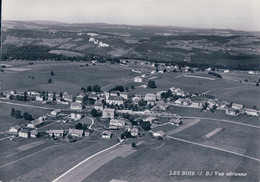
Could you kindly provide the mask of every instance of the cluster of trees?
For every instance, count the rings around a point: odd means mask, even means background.
[[[148,87],[150,88],[154,88],[152,89],[157,88],[156,83],[155,85],[155,81],[151,80],[148,82]]]
[[[223,78],[222,77],[220,74],[213,72],[208,72],[208,74],[212,75],[219,78]]]
[[[121,139],[130,138],[131,138],[131,132],[127,131],[124,131],[121,135]]]
[[[125,90],[124,86],[120,85],[116,86],[113,88],[109,90],[111,91],[115,91],[124,92]]]
[[[98,117],[102,115],[102,113],[97,111],[94,107],[91,111],[91,115],[94,117]]]
[[[92,91],[97,92],[101,92],[101,87],[100,86],[96,84],[95,86],[94,84],[93,88],[91,85],[87,86],[87,88],[83,87],[80,89],[84,92],[88,92],[86,91],[91,92]]]
[[[140,120],[140,122],[139,122],[141,127],[146,131],[150,130],[151,129],[151,125],[150,122],[145,122],[147,121]]]
[[[21,110],[15,110],[13,107],[11,111],[11,116],[16,118],[17,119],[25,118],[23,119],[31,121],[32,119],[33,121],[33,119],[32,115],[26,112],[23,113],[23,116]]]
[[[83,130],[89,129],[88,128],[87,124],[78,123],[75,125],[75,129],[82,129],[80,130],[84,129]]]

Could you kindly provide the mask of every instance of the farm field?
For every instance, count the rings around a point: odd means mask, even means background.
[[[49,181],[53,180],[58,176],[65,172],[84,159],[93,154],[116,143],[116,138],[108,141],[107,140],[97,139],[98,136],[90,137],[80,140],[75,143],[59,142],[51,141],[43,139],[20,139],[17,141],[10,141],[8,140],[0,141],[0,145],[5,145],[5,150],[1,152],[1,162],[0,171],[1,181]],[[45,141],[45,143],[28,149],[23,151],[19,151],[18,149],[27,145],[33,144],[36,140]]]
[[[165,145],[159,144],[157,145],[161,147],[152,150],[149,146],[145,146],[125,158],[121,158],[119,157],[111,161],[100,168],[83,181],[86,182],[92,182],[97,181],[104,182],[114,179],[130,181],[153,181],[151,182],[166,181],[198,181],[202,182],[211,181],[216,181],[220,182],[229,181],[257,181],[259,178],[257,171],[258,162],[252,161],[230,154],[197,146],[176,141],[168,139],[170,140],[161,141]],[[173,176],[169,175],[170,171],[195,171],[196,174],[201,171],[205,174],[206,171],[212,172],[217,171],[234,172],[247,172],[247,177],[236,177],[232,178],[228,177],[204,176]],[[247,163],[247,170],[237,170],[237,166],[242,165]],[[127,165],[127,170],[124,169]]]

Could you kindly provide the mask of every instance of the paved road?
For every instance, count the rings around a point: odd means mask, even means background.
[[[92,122],[90,126],[89,125],[89,129],[92,129],[92,127],[94,123],[94,119],[88,116],[84,116],[87,118],[91,119],[91,123]]]
[[[7,136],[9,137],[1,138],[0,141],[11,138],[11,136]]]
[[[110,161],[128,151],[131,150],[131,146],[129,145],[118,146],[125,140],[121,140],[120,142],[116,144],[93,155],[84,160],[63,174],[54,180],[52,181],[55,182],[80,182],[86,178],[92,173],[100,167]]]
[[[170,136],[165,136],[168,138],[179,141],[186,143],[187,143],[203,147],[209,148],[214,150],[218,150],[224,152],[232,154],[246,158],[251,159],[255,161],[260,162],[260,159],[255,158],[253,157],[238,153],[223,149],[216,147],[211,146],[198,143],[190,141],[183,139]]]

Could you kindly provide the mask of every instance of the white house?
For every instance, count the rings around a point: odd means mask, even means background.
[[[102,118],[109,118],[114,119],[115,113],[115,109],[105,108],[104,110],[103,108],[102,114]]]
[[[135,76],[134,78],[134,82],[136,82],[141,83],[142,81],[142,77],[138,76]]]
[[[48,133],[50,137],[55,137],[53,136],[58,137],[63,137],[65,135],[65,131],[61,129],[57,129],[55,130],[56,129],[50,130],[46,131],[46,133]]]
[[[112,126],[123,127],[125,124],[125,120],[123,119],[111,119],[110,122],[111,127]]]
[[[122,98],[127,100],[128,98],[128,93],[126,92],[121,92],[120,95]]]
[[[241,104],[239,104],[233,103],[232,106],[233,109],[238,110],[242,109],[244,106]]]
[[[14,134],[18,134],[19,130],[20,130],[20,126],[16,125],[14,126],[12,126],[9,130],[10,133]]]
[[[76,121],[81,119],[82,118],[82,114],[78,113],[71,113],[71,119],[75,120]]]
[[[21,129],[18,134],[19,137],[25,138],[29,138],[30,136],[30,131],[27,129]]]
[[[112,132],[108,131],[103,131],[101,135],[103,137],[101,138],[110,139],[112,136]]]
[[[154,137],[163,137],[167,135],[161,130],[157,131],[153,131],[152,133]]]
[[[71,110],[75,110],[82,111],[83,107],[82,109],[82,104],[77,102],[73,102],[72,104],[71,102],[70,108]]]
[[[60,109],[56,109],[50,113],[52,114],[50,115],[56,116],[61,113],[61,110]]]
[[[156,101],[156,95],[152,93],[148,93],[147,95],[146,93],[144,100],[149,101],[147,100],[152,100]]]
[[[258,116],[259,115],[257,110],[253,109],[245,108],[245,112],[247,115],[254,116]]]
[[[136,137],[138,136],[138,128],[132,128],[131,131],[131,136]]]
[[[123,99],[119,96],[109,96],[107,100],[106,99],[106,103],[110,104],[110,105],[114,104],[114,105],[118,104],[116,105],[123,105]]]
[[[68,133],[70,136],[79,137],[83,137],[84,135],[84,130],[70,128],[68,132]]]
[[[36,96],[36,101],[43,102],[43,97],[42,97],[39,95]]]

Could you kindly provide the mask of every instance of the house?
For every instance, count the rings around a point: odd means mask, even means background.
[[[30,90],[26,93],[31,96],[35,96],[40,95],[40,92],[38,91]]]
[[[72,102],[73,100],[73,95],[69,94],[66,92],[64,92],[63,95],[63,99],[68,102]]]
[[[142,81],[142,77],[138,76],[135,76],[134,78],[134,82],[136,82],[141,83]]]
[[[81,119],[82,118],[82,114],[78,113],[71,113],[71,119],[75,120],[76,121]]]
[[[123,99],[119,96],[108,96],[110,97],[106,100],[106,104],[107,103],[111,105],[113,104],[116,105],[123,105]]]
[[[110,96],[115,96],[113,97],[118,96],[120,95],[119,92],[119,91],[112,91],[108,94],[110,94]]]
[[[153,136],[156,137],[164,137],[167,135],[161,130],[157,131],[152,131]]]
[[[141,97],[138,97],[136,96],[132,98],[133,103],[138,105],[138,104],[141,99]]]
[[[183,98],[180,98],[176,100],[175,103],[175,104],[179,105],[183,105],[182,104],[184,100]]]
[[[118,128],[118,126],[110,125],[108,129],[111,130],[117,130]]]
[[[88,99],[98,100],[98,96],[95,94],[90,94],[88,97]]]
[[[185,98],[182,103],[183,106],[187,106],[191,104],[191,102],[192,104],[191,99],[187,98]]]
[[[192,101],[191,105],[190,106],[190,107],[197,108],[201,107],[201,103],[197,101]]]
[[[257,110],[253,109],[245,108],[245,112],[247,115],[254,116],[258,116],[259,115]]]
[[[112,126],[123,127],[125,124],[125,120],[123,119],[111,119],[110,122],[110,126]]]
[[[168,89],[171,90],[172,93],[175,92],[175,87],[172,87]]]
[[[236,116],[238,115],[238,112],[236,110],[228,108],[227,110],[226,108],[226,113],[227,115]]]
[[[44,99],[42,99],[44,98],[39,95],[36,96],[36,101],[43,102]]]
[[[50,113],[50,114],[54,116],[58,116],[61,112],[61,110],[59,109],[55,109],[55,110]]]
[[[212,108],[214,106],[218,106],[218,105],[217,101],[213,99],[210,99],[208,100],[209,108]]]
[[[185,95],[184,91],[179,88],[178,88],[174,90],[174,92],[177,96],[181,96],[184,97]]]
[[[133,114],[133,110],[117,110],[116,113],[127,114],[133,115],[131,114]]]
[[[152,100],[156,101],[156,95],[152,93],[148,93],[147,95],[146,93],[144,100],[149,101],[147,100]]]
[[[101,103],[96,103],[94,107],[96,110],[103,111],[103,104]]]
[[[170,120],[170,123],[173,125],[180,126],[183,122],[179,119],[181,118],[174,118]]]
[[[39,136],[39,132],[36,130],[32,130],[30,134],[31,137],[34,138],[38,138]]]
[[[233,109],[237,110],[241,110],[244,106],[241,104],[239,104],[233,103],[232,106]]]
[[[164,91],[160,91],[156,93],[156,95],[157,99],[161,99],[161,94],[166,92]]]
[[[83,100],[83,97],[81,96],[79,96],[77,97],[75,102],[78,103],[82,104]]]
[[[81,103],[73,102],[72,104],[71,102],[70,108],[71,110],[75,110],[82,111],[83,108]]]
[[[68,133],[70,136],[79,137],[83,137],[84,135],[84,130],[70,128],[68,132]]]
[[[108,131],[103,131],[101,135],[103,137],[101,138],[110,139],[112,136],[112,132]]]
[[[54,97],[55,97],[55,94],[53,92],[49,92],[48,95],[48,101],[52,102]]]
[[[63,137],[65,135],[65,131],[61,129],[55,129],[57,130],[53,129],[51,130],[46,131],[46,133],[48,133],[50,137]]]
[[[103,108],[102,114],[102,118],[107,118],[114,119],[115,113],[115,109],[105,108],[104,110]]]
[[[142,120],[145,122],[150,122],[151,125],[154,121],[158,121],[158,118],[150,116]]]
[[[35,129],[36,128],[43,124],[45,122],[42,120],[37,119],[35,120],[34,120],[29,123],[28,123],[26,127],[29,128]]]
[[[155,105],[155,101],[153,100],[147,100],[147,105],[155,106],[153,105]]]
[[[43,121],[45,121],[47,118],[47,116],[45,115],[41,116],[38,118],[38,120]]]
[[[14,126],[13,126],[9,129],[9,133],[14,134],[18,134],[19,130],[21,129],[20,126],[16,125]]]
[[[24,138],[29,138],[30,136],[30,130],[26,129],[22,129],[18,132],[18,136]]]
[[[132,128],[131,131],[131,136],[136,137],[138,136],[138,128]]]
[[[120,95],[122,98],[127,100],[128,98],[128,93],[126,92],[121,92]]]

